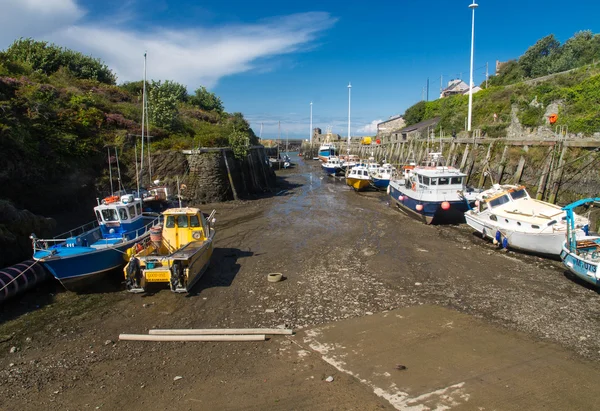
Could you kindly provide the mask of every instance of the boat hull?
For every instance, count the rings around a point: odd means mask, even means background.
[[[325,165],[322,165],[322,168],[326,175],[335,176],[341,169],[337,167],[329,167]]]
[[[408,190],[405,191],[396,187],[392,184],[388,185],[391,201],[401,210],[427,224],[459,224],[465,222],[464,214],[469,208],[467,202],[463,200],[447,201],[451,207],[447,210],[443,210],[442,205],[443,201],[421,201],[407,194]],[[417,210],[418,205],[423,206],[422,210]]]
[[[590,261],[583,258],[569,251],[566,241],[565,243],[564,241],[560,255],[560,257],[565,267],[573,274],[584,281],[595,286],[600,286],[600,280],[598,274],[598,262]]]
[[[370,181],[365,179],[360,179],[348,177],[346,177],[346,184],[350,186],[357,191],[361,191],[364,190],[369,187],[370,183]]]
[[[109,272],[123,267],[126,263],[124,256],[127,249],[131,247],[143,238],[136,238],[138,239],[122,243],[118,246],[97,250],[84,250],[83,247],[73,247],[73,254],[48,257],[38,259],[42,264],[67,290],[76,291],[95,282],[99,281]]]
[[[373,185],[377,188],[382,189],[386,189],[388,186],[390,182],[390,179],[382,179],[374,177],[372,177]]]
[[[485,238],[494,239],[499,230],[502,236],[507,239],[509,248],[532,253],[556,256],[560,255],[565,238],[566,232],[561,231],[550,233],[531,233],[521,232],[494,224],[490,224],[492,221],[483,221],[475,215],[470,212],[466,212],[465,217],[466,223]],[[577,230],[577,236],[584,235],[583,230]]]

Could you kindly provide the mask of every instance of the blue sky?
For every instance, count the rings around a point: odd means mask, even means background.
[[[141,79],[144,51],[148,50],[148,74],[150,78],[180,81],[191,91],[203,84],[222,98],[228,111],[242,111],[258,135],[262,122],[264,138],[276,137],[279,120],[283,136],[308,138],[309,132],[309,103],[313,101],[313,126],[325,129],[330,125],[336,133],[347,135],[348,81],[352,82],[352,135],[372,135],[375,122],[400,113],[421,99],[428,77],[430,82],[429,99],[435,99],[439,93],[441,75],[444,82],[461,76],[468,82],[471,18],[468,0],[382,1],[361,2],[324,0],[317,2],[262,1],[120,0],[0,0],[0,48],[4,48],[20,36],[48,40],[101,58],[117,72],[120,81]],[[493,73],[495,62],[518,57],[539,38],[552,33],[562,42],[580,30],[600,31],[600,3],[584,0],[571,7],[563,1],[480,0],[475,22],[475,84],[485,80],[485,66],[488,62]]]

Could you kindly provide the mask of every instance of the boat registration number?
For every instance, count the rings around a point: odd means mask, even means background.
[[[154,272],[146,272],[145,274],[145,278],[147,282],[169,282],[170,280],[170,272],[168,271],[156,271]]]

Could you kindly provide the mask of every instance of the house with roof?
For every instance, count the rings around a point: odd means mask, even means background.
[[[376,139],[380,139],[381,143],[386,143],[399,141],[397,131],[405,127],[406,123],[404,119],[400,114],[395,116],[391,116],[388,120],[381,122],[377,124],[377,134]]]
[[[463,94],[467,93],[469,88],[467,84],[463,81],[459,79],[453,79],[448,82],[448,86],[441,92],[440,98],[444,98],[452,95]]]

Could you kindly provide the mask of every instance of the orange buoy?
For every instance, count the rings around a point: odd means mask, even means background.
[[[550,124],[555,124],[558,119],[558,115],[554,113],[552,114],[548,117]]]
[[[441,207],[443,210],[447,210],[450,209],[450,203],[446,201],[444,201],[443,203],[442,201]]]
[[[420,212],[421,211],[422,211],[424,207],[423,206],[422,204],[417,204],[416,206],[416,210]]]

